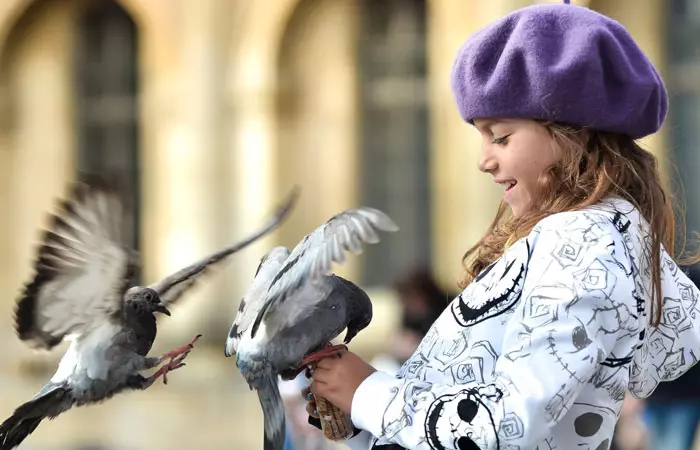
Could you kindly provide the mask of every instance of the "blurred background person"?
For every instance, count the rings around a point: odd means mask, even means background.
[[[700,422],[700,365],[696,365],[684,376],[676,380],[660,384],[649,398],[643,400],[634,398],[628,394],[625,399],[616,431],[612,450],[652,450],[656,449],[671,450],[691,450],[697,447],[696,443],[697,429]],[[696,286],[700,281],[700,270],[694,266],[682,268]],[[684,299],[684,301],[698,302],[700,299]]]
[[[285,407],[285,411],[287,423],[286,437],[284,450],[322,450],[331,449],[333,444],[325,438],[322,432],[308,423],[308,414],[305,408],[307,403],[302,399],[300,394],[301,390],[309,384],[307,379],[302,371],[294,380],[280,381],[280,391]]]
[[[620,417],[616,426],[614,435],[610,450],[649,450],[656,447],[649,447],[649,435],[647,427],[642,417],[643,407],[643,402],[627,394],[620,412]],[[657,447],[661,449],[666,447]]]
[[[396,373],[404,362],[413,354],[421,340],[454,296],[441,288],[429,269],[421,266],[407,272],[393,283],[392,287],[401,311],[401,317],[399,325],[393,333],[386,350],[375,357],[371,363],[375,368],[391,373]]]
[[[661,383],[650,397],[643,402],[639,408],[645,424],[648,429],[650,449],[679,450],[689,450],[693,448],[697,429],[700,422],[700,365],[695,365],[685,376],[668,383]],[[696,267],[684,268],[692,282],[700,287],[700,270]],[[688,299],[682,300],[697,303],[700,299]],[[697,359],[700,355],[695,355]]]

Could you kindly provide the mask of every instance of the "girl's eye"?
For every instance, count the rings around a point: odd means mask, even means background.
[[[491,142],[494,144],[503,145],[507,143],[508,137],[511,135],[509,134],[508,134],[501,137],[497,137],[499,138],[494,137]]]

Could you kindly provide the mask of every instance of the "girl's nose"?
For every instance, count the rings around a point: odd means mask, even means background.
[[[490,173],[496,170],[497,166],[497,162],[491,153],[486,149],[482,149],[482,151],[478,161],[478,168],[481,172]]]

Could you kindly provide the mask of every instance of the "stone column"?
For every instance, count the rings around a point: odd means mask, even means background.
[[[227,216],[229,236],[241,236],[260,226],[285,197],[291,186],[279,186],[276,178],[277,156],[276,148],[278,125],[276,119],[277,72],[278,52],[284,28],[296,4],[297,0],[266,0],[261,1],[241,3],[233,14],[227,58],[224,119],[226,158],[223,163],[227,172],[225,189],[230,194],[224,206]],[[222,330],[230,325],[242,296],[252,280],[260,259],[269,248],[278,243],[276,230],[245,249],[229,263],[225,282],[228,288],[228,294],[222,303],[219,326]]]
[[[358,3],[354,0],[323,0],[302,2],[285,28],[285,33],[280,43],[281,50],[277,72],[279,83],[276,111],[278,121],[275,147],[277,162],[275,170],[279,195],[289,186],[299,184],[303,189],[297,209],[279,233],[280,242],[290,247],[300,241],[302,237],[342,210],[358,206],[360,176],[357,172],[357,158],[360,153],[357,130],[357,60],[356,56]],[[337,275],[352,279],[356,278],[362,258],[350,255],[343,265],[335,265]]]
[[[32,265],[41,234],[39,228],[48,225],[46,211],[55,211],[55,197],[65,195],[66,183],[73,178],[75,139],[73,118],[73,92],[72,51],[75,36],[73,10],[53,2],[35,13],[32,23],[26,22],[21,32],[11,34],[12,41],[4,50],[10,53],[4,55],[8,107],[6,123],[2,165],[7,174],[7,186],[3,231],[8,238],[6,250],[3,256],[9,263],[3,278],[1,312],[4,317],[11,317],[17,295],[33,272]],[[9,339],[10,346],[23,345],[15,339]]]
[[[434,243],[433,266],[439,280],[452,288],[463,272],[461,261],[464,252],[479,239],[489,226],[496,212],[502,189],[493,183],[490,176],[480,173],[477,168],[481,140],[476,130],[470,125],[462,121],[452,95],[450,84],[450,74],[453,62],[458,50],[469,35],[489,22],[513,10],[531,3],[523,0],[504,0],[488,2],[457,0],[430,0],[428,48],[429,62],[429,95],[431,103],[432,174],[433,234]]]
[[[149,66],[143,68],[144,80],[144,150],[143,191],[144,255],[147,269],[143,276],[148,280],[154,280],[195,262],[239,237],[227,225],[227,199],[232,195],[226,184],[226,150],[223,139],[223,83],[226,66],[225,62],[228,3],[222,0],[211,0],[203,3],[182,2],[178,30],[174,44],[178,51],[174,58],[168,58],[166,44],[143,46],[149,55],[143,58]],[[224,281],[230,267],[205,277],[173,310],[173,316],[163,323],[161,330],[167,338],[183,340],[183,336],[209,330],[209,321],[226,297]],[[208,332],[204,338],[217,339],[215,332]],[[157,30],[150,30],[149,36],[158,36]]]

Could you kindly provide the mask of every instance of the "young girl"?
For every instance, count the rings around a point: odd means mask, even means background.
[[[465,256],[464,291],[451,302],[396,377],[375,370],[350,351],[321,361],[313,374],[311,391],[350,413],[357,432],[348,442],[351,448],[464,449],[608,449],[626,391],[637,397],[649,397],[659,382],[674,380],[694,365],[700,352],[699,290],[673,261],[674,220],[669,198],[661,184],[654,157],[634,141],[659,130],[667,112],[667,93],[656,70],[620,24],[584,7],[548,3],[522,8],[476,32],[460,50],[453,69],[452,86],[462,118],[476,128],[484,140],[478,166],[504,188],[503,205],[490,230]]]

